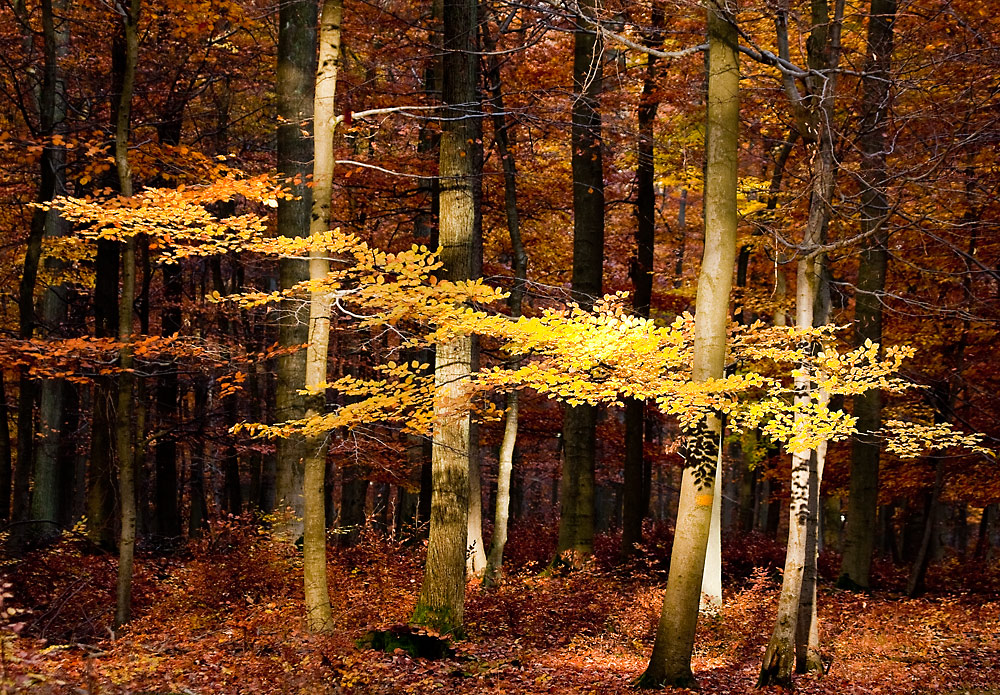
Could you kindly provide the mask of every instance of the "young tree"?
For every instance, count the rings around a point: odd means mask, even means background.
[[[517,193],[517,173],[512,146],[511,125],[504,111],[501,68],[497,54],[497,41],[490,33],[488,25],[485,21],[481,26],[484,46],[488,53],[486,77],[491,109],[495,144],[504,174],[504,210],[512,251],[514,282],[508,301],[511,317],[515,319],[521,315],[526,283],[528,258],[521,237]],[[503,433],[498,456],[497,486],[494,527],[483,577],[484,587],[494,584],[502,572],[503,555],[508,535],[511,482],[519,416],[519,391],[514,388],[507,393]]]
[[[648,318],[652,296],[656,206],[654,124],[659,104],[657,86],[658,56],[646,53],[645,73],[638,111],[638,163],[636,173],[636,251],[630,267],[630,275],[634,286],[633,309],[637,314]],[[623,475],[623,508],[621,552],[623,556],[632,555],[641,541],[643,519],[648,511],[643,492],[646,481],[647,462],[644,454],[646,410],[645,402],[630,398],[625,407],[625,457]],[[665,16],[663,2],[653,2],[649,29],[644,38],[644,44],[651,48],[659,44],[658,32],[662,30]]]
[[[470,416],[464,401],[469,391],[473,348],[471,336],[456,335],[437,345],[435,360],[435,385],[430,530],[424,579],[412,622],[431,627],[442,633],[460,632],[463,624],[468,521]],[[475,117],[476,64],[475,45],[477,0],[446,0],[444,4],[444,66],[443,99],[445,106],[440,143],[440,254],[446,279],[455,281],[472,278],[475,248],[475,205],[473,189],[473,128],[471,120]]]
[[[829,303],[820,299],[824,262],[823,247],[832,210],[835,176],[834,134],[831,129],[844,7],[844,0],[836,0],[832,21],[827,0],[811,0],[811,32],[807,44],[810,73],[806,80],[808,94],[801,96],[792,77],[785,72],[783,85],[797,115],[798,128],[804,139],[813,144],[813,173],[809,211],[797,262],[796,287],[796,327],[807,328],[826,323]],[[819,652],[819,638],[815,598],[819,490],[827,445],[822,444],[814,450],[793,454],[789,512],[789,534],[776,624],[763,659],[758,685],[789,684],[793,667],[800,672],[821,672],[823,668]],[[796,377],[796,402],[803,410],[795,418],[803,419],[806,406],[814,401],[825,404],[828,396],[816,388],[808,371],[802,368]],[[783,59],[788,60],[787,7],[779,8],[777,20],[779,50]],[[803,346],[806,351],[818,350],[818,346]]]
[[[311,232],[314,236],[329,230],[334,166],[335,97],[341,49],[342,0],[324,0],[320,15],[318,67],[316,75],[314,109],[314,148]],[[303,538],[304,580],[307,622],[311,630],[324,633],[332,630],[332,613],[327,582],[326,530],[324,485],[328,444],[326,433],[304,438],[304,534]],[[312,292],[310,298],[309,338],[305,374],[305,390],[318,390],[327,380],[331,301],[330,294],[321,290]],[[329,274],[329,259],[320,251],[314,250],[310,252],[309,271],[310,280],[321,281]],[[321,394],[311,396],[304,416],[311,417],[320,413],[325,405],[325,398]]]
[[[706,125],[705,226],[704,249],[697,289],[692,381],[723,377],[732,280],[736,255],[737,205],[737,160],[739,117],[739,70],[736,29],[724,5],[712,0],[707,7],[708,57],[708,91]],[[700,421],[686,442],[687,460],[684,469],[667,586],[649,667],[637,682],[641,687],[688,686],[694,682],[690,664],[699,607],[702,578],[714,497],[715,477],[721,441],[721,421],[715,416]]]

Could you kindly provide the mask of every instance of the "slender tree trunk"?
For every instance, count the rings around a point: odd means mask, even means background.
[[[191,452],[189,483],[189,494],[190,504],[188,518],[188,538],[197,538],[206,526],[208,518],[207,502],[205,492],[205,465],[207,448],[206,423],[209,396],[208,383],[204,381],[197,381],[194,385],[194,418],[198,426],[196,443]]]
[[[705,242],[697,292],[692,381],[723,377],[730,295],[736,254],[737,204],[737,156],[739,117],[739,70],[736,29],[725,17],[723,5],[711,0],[707,12],[709,47],[705,195]],[[694,683],[691,660],[714,495],[715,473],[720,452],[721,422],[713,416],[699,422],[686,443],[688,455],[682,479],[668,581],[650,663],[638,682],[641,687],[686,686]]]
[[[940,495],[943,488],[943,458],[939,456],[934,456],[935,474],[933,488],[928,500],[923,531],[918,551],[914,560],[908,580],[906,592],[908,597],[913,598],[923,594],[926,589],[925,583],[926,573],[933,553],[934,537],[938,527],[939,505]]]
[[[528,258],[521,238],[516,186],[517,172],[512,149],[511,126],[505,116],[500,65],[496,53],[496,41],[490,36],[485,23],[482,23],[484,46],[489,55],[487,77],[493,115],[494,140],[504,173],[504,199],[507,227],[511,242],[514,281],[508,301],[511,317],[515,319],[521,316],[526,279]],[[503,436],[498,455],[498,466],[494,529],[483,578],[483,586],[493,586],[501,575],[504,549],[507,541],[511,498],[511,481],[517,436],[519,409],[519,392],[514,390],[507,393]]]
[[[7,401],[7,393],[3,370],[0,370],[0,523],[5,522],[10,518],[10,508],[12,485],[12,451],[9,426],[10,425]]]
[[[315,236],[327,232],[330,226],[334,160],[333,147],[336,87],[341,51],[342,0],[323,0],[320,20],[318,68],[316,73],[314,111],[315,117],[312,214],[310,231]],[[325,491],[326,463],[328,446],[326,432],[306,437],[304,455],[304,534],[303,543],[305,600],[308,627],[314,632],[327,633],[333,629],[332,612],[327,582]],[[316,390],[327,381],[328,351],[330,331],[331,297],[328,291],[313,291],[310,298],[309,344],[307,349],[305,388]],[[329,261],[323,251],[315,249],[310,252],[309,269],[310,281],[324,281],[329,274]],[[306,417],[315,417],[325,409],[325,396],[321,392],[308,397]]]
[[[460,405],[468,396],[473,347],[471,337],[456,337],[438,345],[435,361],[435,422],[433,439],[431,521],[424,580],[412,622],[433,628],[442,633],[461,633],[463,623],[468,520],[470,421],[468,408]],[[440,253],[446,278],[453,281],[471,278],[475,265],[475,205],[471,118],[478,116],[468,110],[475,101],[477,57],[474,53],[475,44],[477,5],[476,0],[446,0],[444,4],[444,69],[443,100],[448,107],[445,111],[440,144]]]
[[[63,404],[64,382],[59,379],[46,379],[36,386],[39,399],[38,431],[32,450],[33,481],[29,517],[35,523],[15,527],[11,540],[14,546],[47,542],[56,537],[59,531],[60,487],[59,452],[63,431]],[[68,43],[68,24],[65,18],[67,2],[46,0],[41,5],[44,48],[44,75],[39,103],[41,131],[46,134],[65,133],[66,102],[64,77],[59,63],[65,60]],[[43,149],[40,197],[48,200],[65,193],[66,146],[49,143]],[[46,287],[42,303],[42,325],[49,335],[58,335],[67,317],[66,288],[62,283]],[[37,210],[31,232],[36,233],[36,219],[41,223],[42,237],[47,238],[65,235],[68,226],[56,210]],[[58,258],[50,256],[45,259],[45,268],[50,274],[58,276],[63,264]],[[36,256],[31,262],[37,266],[40,260]],[[33,295],[34,288],[23,287]]]
[[[880,344],[882,340],[882,300],[888,261],[888,242],[886,186],[887,182],[885,138],[890,106],[890,73],[896,0],[873,0],[870,8],[865,70],[862,79],[863,115],[859,137],[862,153],[860,181],[862,188],[861,233],[873,235],[866,242],[860,258],[854,323],[857,343],[861,346],[867,339]],[[856,435],[853,446],[845,544],[838,587],[868,589],[871,561],[877,524],[879,469],[879,443],[873,434],[881,428],[881,393],[874,389],[854,398],[854,415],[858,418]]]
[[[133,560],[136,530],[135,459],[133,449],[132,409],[133,379],[132,370],[133,360],[131,345],[136,269],[135,261],[136,239],[131,235],[125,242],[122,258],[122,290],[119,302],[119,318],[118,339],[122,344],[115,425],[116,449],[119,469],[120,523],[119,561],[115,621],[116,628],[128,622],[131,616]],[[128,146],[132,98],[138,53],[138,28],[141,0],[130,0],[128,5],[120,5],[123,16],[125,44],[123,83],[117,116],[115,146],[115,158],[121,194],[124,198],[132,197],[132,177],[128,157]]]
[[[312,140],[316,54],[317,3],[313,0],[289,0],[280,5],[277,77],[276,85],[278,118],[277,153],[279,178],[293,198],[278,200],[277,220],[278,234],[288,237],[303,237],[309,235],[312,204],[312,189],[308,186],[313,150]],[[305,445],[300,435],[277,440],[276,503],[280,512],[290,508],[291,518],[283,521],[276,529],[277,535],[292,543],[303,536],[304,500],[303,496]],[[300,350],[277,358],[276,420],[283,421],[302,419],[306,411],[305,399],[299,393],[305,381],[307,352]],[[284,347],[307,344],[309,337],[309,304],[300,300],[286,302],[279,323],[279,344]],[[309,278],[308,262],[298,259],[281,259],[280,264],[280,288],[287,289]]]
[[[758,685],[790,685],[798,643],[802,670],[822,672],[822,664],[818,657],[818,625],[815,620],[815,580],[817,517],[824,445],[815,450],[793,454],[789,512],[789,531],[783,579],[775,627],[764,655]],[[814,171],[809,216],[803,236],[802,255],[797,264],[796,293],[796,327],[809,328],[825,320],[829,304],[821,299],[825,260],[816,250],[824,241],[832,204],[835,174],[833,136],[828,127],[833,121],[833,100],[836,83],[834,71],[839,63],[839,37],[843,14],[843,0],[837,0],[832,23],[826,0],[812,0],[812,28],[808,43],[810,68],[824,77],[812,77],[809,85],[814,102],[811,111],[806,111],[807,125],[803,127],[815,142]],[[809,375],[803,369],[795,379],[795,402],[804,406],[815,398],[825,404],[826,395],[816,392]],[[794,108],[806,110],[794,87],[788,87]],[[817,346],[805,345],[804,350],[815,350]],[[816,644],[811,642],[814,629]]]
[[[633,311],[640,316],[649,317],[652,294],[656,206],[655,173],[654,123],[659,104],[657,89],[657,58],[647,54],[645,74],[638,112],[638,163],[636,175],[637,195],[636,211],[637,221],[635,236],[636,250],[629,270],[634,289],[633,300]],[[630,398],[625,405],[625,457],[623,475],[623,507],[621,553],[624,558],[633,555],[642,539],[642,521],[648,513],[648,504],[643,506],[643,490],[645,478],[646,458],[644,453],[646,421],[645,402]],[[659,33],[664,23],[664,12],[662,2],[653,5],[649,32],[643,37],[645,46],[654,47],[660,43]]]
[[[578,18],[574,37],[572,132],[572,155],[574,230],[572,289],[573,300],[587,310],[602,295],[604,247],[604,194],[601,119],[599,101],[603,79],[602,44],[600,35],[590,23],[598,8],[596,0],[584,0],[579,3],[581,14]],[[564,459],[563,463],[561,507],[557,554],[570,553],[575,563],[593,553],[597,407],[592,405],[568,406],[563,407]]]

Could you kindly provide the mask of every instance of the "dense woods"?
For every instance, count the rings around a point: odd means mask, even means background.
[[[165,0],[13,0],[0,7],[0,358],[0,691],[7,692],[603,692],[700,686],[706,692],[996,693],[1000,677],[1000,470],[996,461],[1000,383],[994,355],[1000,308],[1000,19],[980,0],[578,0]]]

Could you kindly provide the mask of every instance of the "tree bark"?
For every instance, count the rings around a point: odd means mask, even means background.
[[[637,223],[635,235],[636,250],[629,270],[633,285],[633,311],[640,316],[649,317],[652,294],[656,209],[654,123],[659,104],[656,81],[658,73],[656,57],[647,53],[645,74],[638,112],[638,162],[636,174],[637,196],[636,207]],[[648,503],[643,506],[643,492],[646,464],[644,452],[646,436],[645,402],[630,398],[625,405],[625,457],[623,475],[623,506],[621,552],[623,557],[633,556],[642,538],[642,521],[648,513]],[[662,1],[653,4],[650,27],[643,39],[646,46],[655,47],[660,41],[658,33],[664,25],[664,13]]]
[[[341,51],[342,0],[324,0],[320,17],[319,54],[315,85],[314,113],[315,117],[312,214],[310,231],[314,236],[325,233],[330,228],[334,161],[333,148],[336,88]],[[306,436],[304,452],[304,535],[303,540],[305,605],[309,630],[319,633],[328,633],[334,628],[327,579],[325,499],[324,494],[328,445],[327,433]],[[305,388],[315,390],[327,381],[327,373],[331,315],[331,297],[329,292],[320,290],[310,293],[309,343],[306,355]],[[323,251],[314,248],[310,253],[309,274],[312,281],[325,281],[329,272],[329,260]],[[318,416],[325,408],[325,397],[322,392],[308,396],[306,417]]]
[[[705,194],[705,241],[697,291],[692,381],[723,377],[730,298],[736,253],[739,102],[739,69],[736,28],[727,20],[723,4],[710,0],[707,11],[707,27],[709,43]],[[688,455],[683,473],[668,580],[650,664],[637,683],[642,687],[687,686],[694,684],[691,662],[715,486],[715,473],[720,452],[721,422],[714,416],[698,422],[685,443]]]
[[[833,198],[835,174],[833,135],[828,126],[833,122],[833,101],[836,83],[834,71],[839,63],[840,29],[843,17],[843,0],[837,0],[832,23],[826,0],[812,0],[812,27],[808,41],[809,66],[815,72],[808,81],[811,102],[799,97],[794,85],[788,87],[789,96],[797,113],[806,117],[804,138],[815,143],[813,180],[809,212],[796,269],[796,326],[807,329],[825,321],[829,303],[821,300],[824,258],[815,251],[824,241]],[[798,670],[822,672],[818,649],[818,625],[815,619],[815,582],[817,518],[825,445],[814,450],[793,454],[789,512],[789,531],[782,585],[775,627],[763,658],[758,685],[790,685],[797,652],[800,656]],[[826,395],[816,391],[808,374],[803,369],[795,379],[795,402],[803,406],[815,398],[825,403]],[[802,350],[816,350],[817,346],[803,345]]]
[[[880,344],[882,340],[882,293],[884,289],[888,262],[888,206],[886,198],[887,177],[885,140],[890,104],[890,73],[896,0],[872,0],[870,9],[865,68],[862,80],[862,120],[859,136],[862,155],[860,178],[862,189],[861,234],[871,234],[860,257],[854,321],[857,344],[862,345],[867,339]],[[874,389],[854,398],[854,414],[857,418],[857,433],[853,445],[845,543],[838,587],[868,589],[870,581],[870,566],[877,528],[879,473],[879,443],[874,435],[881,428],[881,393]]]
[[[501,72],[496,52],[496,42],[490,35],[484,22],[483,27],[484,47],[489,54],[487,79],[491,100],[494,139],[504,176],[504,200],[507,226],[512,248],[513,284],[508,301],[511,316],[514,320],[521,316],[527,271],[528,258],[521,238],[516,186],[517,172],[511,145],[510,127],[504,112]],[[494,529],[483,578],[483,586],[493,586],[501,575],[504,549],[507,541],[511,498],[511,481],[517,436],[519,409],[519,392],[514,390],[507,393],[503,436],[498,455],[498,466]]]
[[[424,579],[412,622],[430,627],[441,633],[461,633],[463,624],[469,495],[470,414],[466,405],[472,364],[473,345],[470,337],[455,337],[438,345],[435,360],[435,418],[432,459],[432,491],[430,529]],[[477,4],[476,0],[446,0],[444,4],[444,68],[443,99],[446,106],[440,143],[439,175],[441,180],[439,250],[446,279],[455,281],[471,278],[475,265],[475,215],[473,129],[470,119],[479,116],[468,111],[475,100],[477,58],[475,51]]]
[[[132,408],[133,376],[131,372],[133,361],[131,345],[136,269],[135,261],[136,241],[134,236],[129,236],[125,242],[122,258],[122,288],[119,304],[118,341],[122,343],[115,424],[115,448],[118,460],[120,505],[120,524],[119,559],[115,621],[116,629],[131,619],[132,580],[136,525],[135,462],[133,448]],[[125,40],[123,83],[117,115],[115,146],[115,159],[121,194],[124,198],[132,197],[132,176],[128,156],[128,146],[132,99],[138,53],[138,24],[142,0],[129,0],[128,5],[120,4]]]
[[[5,522],[10,518],[10,509],[12,486],[12,451],[9,428],[9,411],[7,403],[7,393],[3,370],[0,370],[0,523]]]
[[[572,297],[582,308],[589,309],[602,294],[604,247],[604,195],[601,118],[599,100],[603,80],[602,43],[600,35],[590,23],[597,10],[597,0],[584,0],[579,3],[580,10],[574,35],[572,132],[572,156],[574,231],[572,284]],[[597,410],[593,405],[567,406],[563,408],[564,459],[563,463],[560,525],[556,552],[557,559],[565,553],[571,554],[573,563],[592,555],[594,530],[594,488]]]
[[[312,204],[312,189],[308,186],[313,150],[312,140],[316,55],[317,4],[311,0],[289,0],[280,5],[276,90],[278,118],[277,151],[279,180],[293,197],[278,200],[277,218],[278,234],[288,237],[303,237],[309,235]],[[293,543],[303,535],[304,500],[303,495],[305,446],[301,435],[277,440],[276,505],[280,513],[289,510],[290,518],[283,517],[276,529],[277,536]],[[280,421],[300,420],[306,413],[305,399],[299,392],[305,382],[306,352],[301,350],[277,358],[276,419]],[[303,345],[309,340],[309,305],[306,301],[284,301],[279,322],[279,344],[283,347]],[[308,262],[298,259],[283,259],[279,262],[280,288],[287,289],[309,278]]]

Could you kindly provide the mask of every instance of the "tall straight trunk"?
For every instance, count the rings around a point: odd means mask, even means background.
[[[64,382],[59,379],[46,379],[36,388],[39,399],[38,430],[32,450],[32,488],[29,517],[33,523],[15,527],[11,540],[14,546],[49,541],[59,533],[60,488],[59,455],[60,443],[63,433],[63,402]],[[65,17],[67,7],[64,1],[44,0],[41,5],[44,48],[44,73],[39,102],[41,131],[45,134],[64,134],[66,111],[65,82],[60,63],[65,60],[68,42],[68,24]],[[40,197],[48,200],[65,193],[66,146],[48,143],[43,150]],[[60,284],[46,287],[42,303],[42,325],[49,335],[57,335],[67,316],[66,287]],[[32,226],[32,233],[37,234],[37,223],[41,223],[42,238],[50,238],[66,234],[67,226],[56,210],[37,210]],[[45,269],[56,276],[61,269],[62,261],[50,256],[45,259]],[[34,288],[21,287],[23,291],[34,294]],[[39,260],[36,255],[31,261],[37,267]]]
[[[603,79],[602,40],[590,21],[597,11],[597,0],[584,0],[579,3],[580,11],[574,36],[572,131],[571,141],[572,155],[574,234],[572,282],[572,297],[582,308],[590,308],[602,294],[604,249],[604,195],[601,118],[599,101]],[[564,457],[561,482],[560,521],[556,554],[571,553],[576,561],[592,554],[594,530],[594,478],[595,474],[597,409],[594,405],[567,406],[563,410]]]
[[[808,42],[809,67],[815,72],[808,82],[812,102],[802,100],[792,86],[788,88],[795,108],[803,109],[807,118],[804,135],[815,141],[814,169],[809,214],[803,235],[802,256],[797,263],[796,294],[796,326],[804,329],[825,321],[829,303],[823,300],[824,257],[816,250],[824,242],[832,205],[835,177],[833,134],[828,128],[833,121],[833,101],[836,87],[835,70],[839,62],[840,32],[843,16],[843,0],[837,0],[832,23],[827,0],[812,0],[812,28]],[[815,604],[816,538],[821,479],[826,446],[793,455],[789,511],[789,531],[782,585],[775,627],[763,658],[758,685],[789,684],[793,668],[799,671],[821,672]],[[817,394],[808,374],[803,370],[795,379],[796,403],[804,406],[815,397],[822,401],[827,398],[823,393]],[[816,350],[817,346],[803,345],[804,350]]]
[[[313,0],[290,0],[280,5],[276,89],[278,118],[277,151],[278,179],[293,198],[278,200],[277,232],[287,237],[303,237],[309,235],[312,204],[312,189],[308,186],[313,150],[312,140],[316,54],[317,3]],[[276,530],[278,535],[293,543],[303,535],[304,499],[303,495],[305,444],[301,435],[277,440],[276,503],[279,511],[290,510],[291,518],[283,519]],[[306,400],[299,392],[305,382],[307,352],[300,350],[294,353],[277,357],[276,420],[283,421],[302,419],[306,411]],[[301,301],[287,301],[279,321],[279,344],[284,347],[305,345],[309,339],[309,305]],[[279,260],[280,288],[287,289],[309,278],[308,263],[302,259],[285,259]]]
[[[637,194],[636,211],[635,253],[630,270],[634,290],[633,299],[633,312],[648,319],[652,297],[656,201],[655,188],[654,123],[659,104],[657,88],[657,58],[647,53],[645,74],[638,112],[638,163],[636,175]],[[644,449],[646,434],[645,402],[630,398],[625,404],[625,457],[623,475],[623,505],[621,554],[626,557],[633,555],[642,539],[642,522],[648,512],[648,504],[643,506],[643,492],[646,464]],[[663,2],[655,2],[653,6],[649,33],[644,38],[645,45],[653,47],[659,43],[658,31],[662,29],[664,22]]]
[[[177,413],[179,393],[179,384],[176,365],[170,365],[160,377],[155,389],[157,425],[164,432],[156,439],[154,456],[155,478],[155,504],[156,512],[154,532],[164,539],[178,539],[181,535],[181,522],[179,509],[177,463],[178,447],[174,425],[177,421]],[[164,304],[160,315],[161,333],[164,337],[173,335],[181,329],[181,306],[182,279],[180,264],[163,264]]]
[[[862,80],[862,120],[859,136],[862,154],[860,181],[862,188],[861,233],[870,235],[860,256],[855,311],[856,342],[861,346],[867,339],[880,344],[882,340],[882,299],[888,262],[888,240],[886,187],[887,181],[885,138],[889,114],[891,61],[896,0],[872,0],[870,9],[865,68]],[[854,414],[857,418],[857,433],[853,446],[845,544],[838,587],[868,589],[870,579],[870,568],[877,526],[879,467],[879,443],[873,434],[881,428],[881,392],[874,389],[854,398]]]
[[[9,411],[7,403],[7,392],[3,370],[0,370],[0,523],[5,522],[10,518],[10,508],[12,485],[12,451],[9,426]]]
[[[520,223],[517,202],[517,170],[512,148],[511,125],[507,120],[504,109],[501,72],[496,50],[496,41],[490,35],[485,21],[482,25],[484,48],[488,53],[487,81],[490,99],[495,143],[504,174],[504,206],[512,253],[513,286],[508,301],[511,317],[515,319],[521,316],[526,279],[528,258],[520,234]],[[483,582],[484,586],[490,586],[496,582],[502,571],[503,555],[508,536],[511,496],[511,481],[517,436],[519,408],[519,391],[513,390],[507,393],[503,435],[499,451],[494,526]]]
[[[470,420],[468,409],[459,405],[468,395],[473,347],[471,337],[456,337],[438,345],[435,360],[435,418],[432,459],[432,492],[429,540],[423,584],[412,622],[433,628],[442,633],[461,632],[463,623],[468,519]],[[446,279],[454,281],[471,278],[475,265],[475,205],[471,118],[478,117],[469,111],[475,100],[477,57],[474,53],[477,9],[477,0],[446,0],[443,7],[444,45],[443,99],[446,106],[440,142],[439,176],[441,180],[439,250]]]
[[[133,561],[136,530],[135,460],[133,448],[132,408],[133,376],[131,372],[133,361],[131,345],[136,269],[135,261],[136,241],[133,235],[125,241],[122,257],[122,290],[119,302],[119,316],[118,337],[121,347],[117,405],[115,420],[115,443],[119,472],[120,522],[119,559],[115,624],[118,628],[130,620],[131,612]],[[132,177],[128,157],[128,145],[132,99],[138,53],[138,26],[141,4],[140,0],[131,0],[127,6],[122,6],[125,44],[123,82],[117,116],[115,144],[115,158],[121,196],[126,198],[132,197]]]
[[[61,127],[65,114],[65,85],[58,63],[65,44],[65,31],[56,25],[55,11],[62,7],[61,3],[54,7],[52,0],[41,2],[44,48],[43,78],[38,97],[39,134],[44,137],[65,129]],[[36,456],[34,411],[40,388],[22,367],[19,383],[17,467],[14,472],[12,518],[19,522],[33,518],[30,485],[32,469],[39,463]],[[21,338],[33,338],[37,323],[35,312],[35,292],[41,255],[43,237],[52,233],[57,213],[38,208],[34,211],[27,241],[18,298],[19,334]],[[37,201],[43,204],[64,191],[66,147],[47,143],[42,150]],[[34,533],[34,529],[25,524],[9,539],[13,547],[22,546]],[[53,479],[55,462],[43,453],[41,462],[43,486]],[[48,487],[43,487],[42,495],[48,495]]]
[[[482,529],[483,508],[482,499],[482,460],[480,442],[480,429],[478,421],[474,418],[470,421],[469,444],[469,510],[467,526],[467,576],[480,580],[486,568],[487,561]],[[483,168],[484,155],[482,143],[483,127],[482,118],[472,118],[469,123],[470,128],[468,133],[469,155],[472,160],[472,188],[474,212],[473,237],[473,253],[471,277],[477,278],[482,276],[483,232],[482,226]],[[480,341],[478,336],[473,336],[470,368],[473,375],[480,370]],[[479,84],[480,61],[475,61],[475,85]],[[481,94],[477,90],[478,112],[482,113],[484,108]],[[479,51],[478,32],[475,50]]]
[[[159,376],[154,393],[157,427],[163,432],[156,438],[154,455],[155,483],[154,494],[156,515],[153,532],[163,540],[175,542],[181,539],[181,526],[177,464],[178,448],[175,426],[178,421],[179,391],[178,369],[176,364],[169,364]],[[163,287],[163,299],[160,312],[161,336],[168,337],[180,332],[182,325],[182,314],[181,305],[183,284],[181,263],[164,263],[162,267]],[[179,145],[182,131],[182,123],[179,117],[162,117],[163,125],[158,128],[160,143],[168,145]],[[147,276],[144,283],[144,288],[150,284]]]
[[[114,439],[114,403],[117,394],[116,381],[109,377],[98,377],[94,382],[91,436],[90,461],[87,479],[87,530],[89,539],[97,545],[109,550],[115,547],[114,515],[115,503],[115,472],[113,463]],[[117,337],[119,324],[119,280],[121,253],[120,242],[109,239],[98,240],[95,262],[95,284],[93,302],[96,337]],[[125,61],[125,37],[121,25],[114,35],[111,48],[111,90],[109,107],[112,125],[116,128],[124,83]]]
[[[704,249],[697,289],[692,381],[723,377],[731,289],[736,254],[739,103],[739,67],[736,29],[726,18],[723,5],[711,0],[706,13],[709,44],[706,132],[705,223]],[[694,683],[691,662],[715,486],[715,473],[720,453],[721,423],[714,415],[699,422],[686,443],[688,454],[682,478],[668,580],[650,664],[637,683],[642,687],[685,686]]]
[[[319,54],[315,85],[314,114],[314,150],[312,211],[310,232],[315,236],[329,230],[334,166],[333,147],[336,87],[341,51],[342,0],[324,0],[320,16]],[[309,630],[327,634],[333,628],[332,613],[327,582],[325,479],[326,474],[327,438],[325,432],[305,438],[304,459],[304,533],[303,540],[305,604]],[[314,291],[310,298],[309,345],[307,349],[305,389],[315,389],[327,381],[327,372],[330,329],[331,295],[324,291]],[[321,250],[311,250],[309,264],[310,281],[322,281],[328,277],[329,261]],[[306,415],[312,417],[321,414],[326,405],[323,394],[308,396]]]

